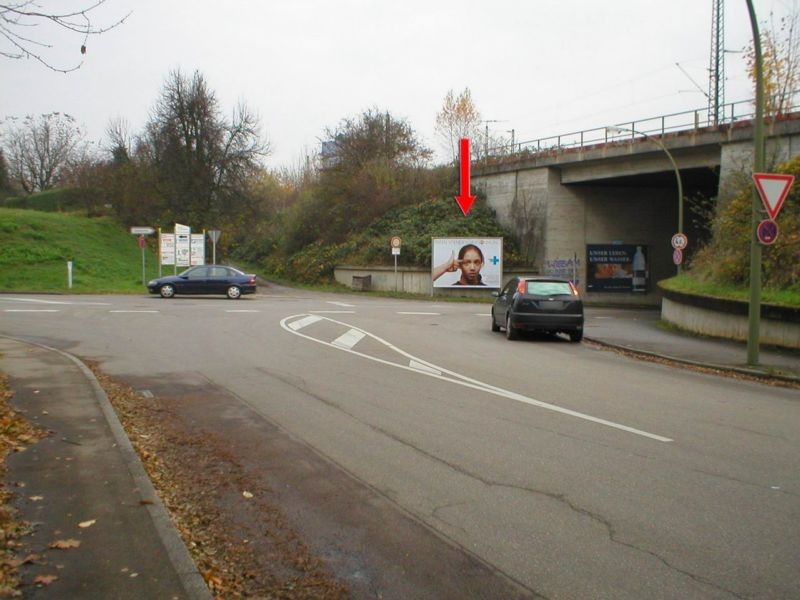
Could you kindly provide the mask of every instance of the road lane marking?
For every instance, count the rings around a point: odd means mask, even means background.
[[[422,371],[426,373],[439,375],[443,374],[438,370],[433,368],[425,364],[420,363],[415,360],[410,360],[409,367],[415,370]]]
[[[441,314],[442,313],[434,312],[424,312],[404,311],[398,311],[397,314],[404,315],[414,315],[427,316],[425,315],[432,316],[440,316]]]
[[[61,311],[58,309],[5,309],[4,312],[19,313],[56,313]]]
[[[111,306],[111,303],[95,302],[80,302],[60,301],[36,299],[24,298],[3,298],[0,300],[9,301],[25,302],[58,305],[86,305],[107,306]]]
[[[156,310],[110,310],[109,313],[157,313],[160,311]]]
[[[326,301],[326,303],[327,303],[343,307],[347,307],[351,308],[356,306],[355,305],[342,302],[334,301]]]
[[[292,322],[289,326],[295,332],[307,326],[317,322],[323,319],[323,317],[313,316],[315,315],[309,315],[304,318],[297,321]]]
[[[317,317],[301,314],[288,316],[280,321],[281,328],[303,338],[389,366],[432,377],[441,380],[548,410],[665,443],[673,442],[673,439],[651,433],[621,424],[538,400],[476,380],[441,367],[412,355],[395,346],[382,338],[346,323],[325,317]],[[350,348],[344,348],[299,332],[301,328],[309,324],[310,318],[312,323],[323,319],[363,333],[409,360],[409,366],[365,354]],[[415,367],[410,366],[411,362],[415,363]],[[295,321],[289,321],[303,317]]]
[[[260,311],[261,310],[247,309],[226,309],[225,312],[228,313],[259,313]]]
[[[355,314],[355,311],[341,310],[316,310],[314,311],[309,311],[309,313],[314,314]]]
[[[492,316],[491,313],[475,313],[474,316],[483,317],[490,317]]]
[[[339,347],[348,349],[352,348],[367,335],[364,332],[353,329],[349,330],[331,343]]]

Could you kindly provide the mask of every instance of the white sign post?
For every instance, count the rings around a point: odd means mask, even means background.
[[[395,290],[397,293],[398,289],[397,264],[397,258],[400,254],[402,239],[398,236],[393,236],[390,241],[391,249],[394,261],[394,268]]]
[[[212,264],[216,264],[216,245],[220,237],[222,231],[214,229],[208,230],[208,234],[212,242]]]

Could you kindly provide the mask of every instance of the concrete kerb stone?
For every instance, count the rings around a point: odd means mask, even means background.
[[[67,358],[77,366],[90,383],[95,393],[95,397],[106,419],[116,443],[142,497],[152,501],[146,507],[154,523],[156,529],[188,597],[193,600],[214,600],[212,595],[189,552],[176,530],[166,509],[157,493],[112,406],[105,392],[91,370],[78,358],[64,351],[31,341],[5,336],[1,336],[17,342],[34,346],[57,353]]]
[[[584,340],[604,347],[624,351],[636,355],[653,358],[684,365],[744,375],[764,380],[771,380],[800,385],[800,377],[770,373],[760,370],[696,361],[681,358],[649,351],[634,348],[620,344],[616,344],[590,337],[584,335]]]

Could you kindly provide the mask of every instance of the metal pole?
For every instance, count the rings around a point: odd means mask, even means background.
[[[212,238],[212,264],[216,264],[216,243],[215,239]]]
[[[395,292],[399,291],[398,290],[397,279],[397,256],[396,254],[393,256],[394,260],[394,270],[395,288]]]
[[[759,361],[760,313],[761,281],[761,247],[757,240],[757,227],[761,205],[755,186],[753,186],[751,218],[750,289],[748,320],[747,365],[756,366]],[[754,172],[763,172],[764,166],[764,124],[763,120],[764,104],[763,60],[759,29],[754,8],[751,0],[746,0],[752,31],[755,57],[756,95],[756,111],[754,121]]]
[[[145,247],[141,247],[142,259],[142,285],[146,285],[146,280],[145,259]]]

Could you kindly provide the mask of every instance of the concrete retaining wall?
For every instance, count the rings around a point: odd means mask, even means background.
[[[740,340],[747,340],[748,336],[747,302],[721,301],[665,291],[661,311],[662,319],[689,331],[711,336]],[[760,343],[784,347],[800,349],[800,310],[763,306],[759,331]],[[707,306],[701,306],[704,302]]]
[[[357,290],[359,281],[352,278],[371,276],[370,289],[380,291],[396,291],[424,295],[457,296],[483,298],[490,297],[492,288],[482,289],[469,288],[465,289],[443,288],[432,288],[431,270],[412,267],[397,267],[397,277],[395,277],[394,267],[384,266],[369,266],[365,267],[349,266],[336,266],[334,270],[334,277],[337,282]],[[503,286],[512,277],[518,274],[530,274],[530,270],[505,270],[503,274]]]

